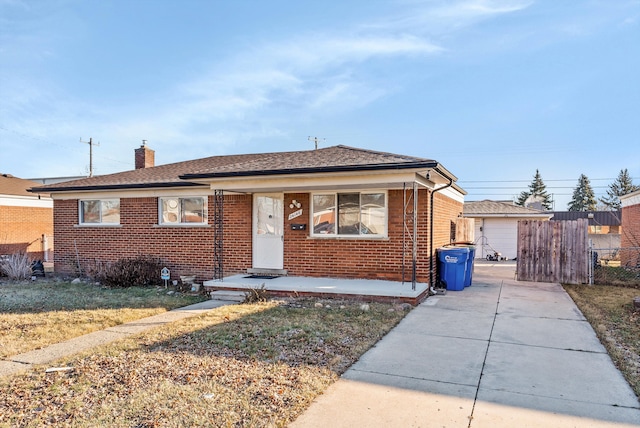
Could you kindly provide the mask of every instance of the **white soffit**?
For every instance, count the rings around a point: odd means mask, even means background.
[[[8,195],[0,195],[0,206],[24,207],[43,208],[53,208],[53,200],[50,198],[24,197]]]
[[[323,173],[291,175],[278,175],[243,177],[228,177],[209,180],[211,190],[221,190],[247,193],[260,192],[300,192],[326,190],[353,189],[402,189],[404,184],[411,184],[415,182],[424,187],[432,187],[431,183],[414,171],[407,171],[368,173],[357,172],[347,174],[341,173]]]
[[[622,208],[627,207],[635,205],[640,204],[640,191],[638,191],[622,196],[620,196],[621,206]]]

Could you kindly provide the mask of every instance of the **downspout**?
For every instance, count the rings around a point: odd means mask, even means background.
[[[434,169],[438,172],[449,179],[449,183],[444,186],[437,189],[432,189],[430,196],[430,248],[429,255],[430,253],[429,264],[430,279],[429,288],[435,288],[434,279],[434,273],[435,275],[434,264],[433,246],[434,236],[434,199],[435,193],[443,190],[447,188],[452,186],[453,182],[452,178],[447,176],[441,171],[437,168]]]

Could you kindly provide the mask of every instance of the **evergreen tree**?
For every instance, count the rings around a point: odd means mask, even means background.
[[[589,179],[582,173],[577,186],[574,190],[572,199],[568,205],[568,211],[595,211],[597,202],[594,193],[593,188],[591,187]]]
[[[535,199],[536,199],[540,202],[541,206],[544,210],[551,210],[552,206],[551,196],[546,192],[546,186],[542,179],[538,169],[536,169],[536,173],[532,182],[529,186],[529,191],[522,191],[516,202],[517,205],[523,206]]]
[[[609,185],[609,188],[605,197],[600,198],[600,201],[606,206],[608,210],[615,211],[620,209],[621,205],[619,197],[633,192],[640,189],[640,186],[634,185],[627,169],[622,169],[613,183]]]

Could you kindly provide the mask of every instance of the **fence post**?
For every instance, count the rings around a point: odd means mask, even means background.
[[[41,242],[42,244],[43,260],[44,262],[48,262],[49,255],[48,254],[48,240],[46,235],[44,234],[42,234]]]
[[[587,256],[589,257],[588,262],[588,283],[589,285],[593,285],[594,281],[594,267],[593,246],[593,240],[589,238],[588,243],[588,247]]]

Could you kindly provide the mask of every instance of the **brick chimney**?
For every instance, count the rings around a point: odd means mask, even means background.
[[[135,169],[148,168],[155,166],[155,151],[146,146],[147,140],[143,140],[143,142],[140,148],[135,149]]]

